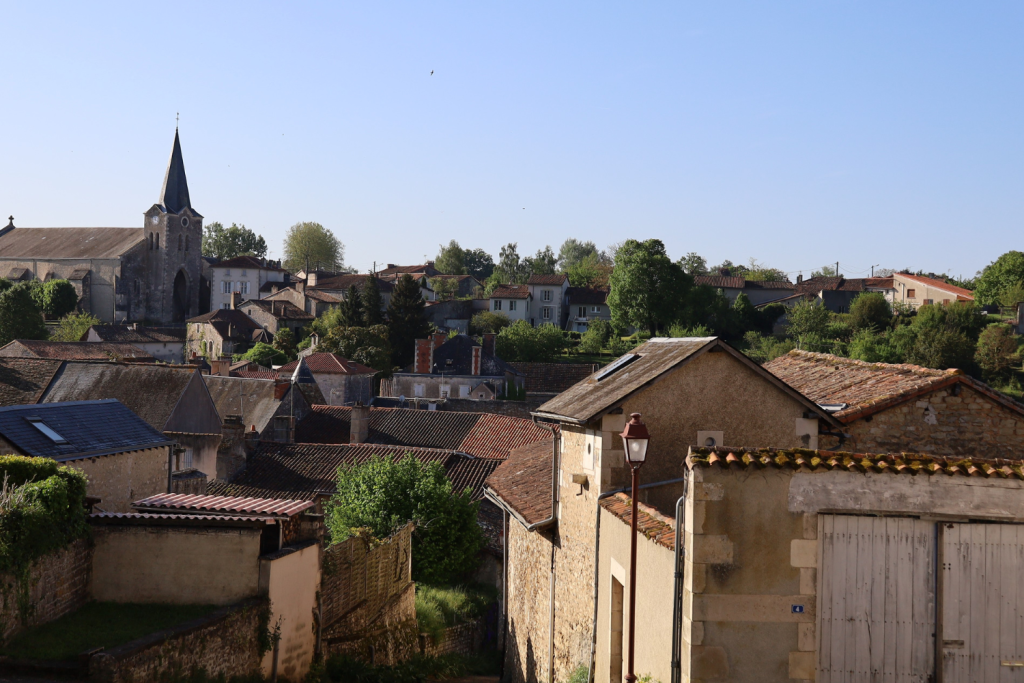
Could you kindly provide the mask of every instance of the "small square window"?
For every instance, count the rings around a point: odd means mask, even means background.
[[[548,321],[551,317],[551,308],[549,307],[544,307],[542,310],[542,318]]]
[[[242,269],[241,272],[241,276],[246,277],[247,275],[247,271],[246,269]]]
[[[502,309],[502,301],[500,300],[494,300],[493,305],[493,310],[497,311],[501,311]]]
[[[551,301],[552,299],[552,294],[551,290],[543,290],[542,293],[542,300],[546,302]]]
[[[516,309],[516,303],[518,303],[514,300],[510,300],[512,301],[509,301],[509,311],[515,311]]]
[[[414,384],[414,397],[425,397],[425,384]]]
[[[229,276],[231,275],[231,273],[230,269],[225,269],[224,271],[224,275]]]
[[[908,289],[907,292],[907,297],[910,298],[916,298],[916,290],[914,289]]]

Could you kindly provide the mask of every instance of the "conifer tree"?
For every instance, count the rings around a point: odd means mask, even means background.
[[[425,305],[418,283],[408,274],[404,274],[394,288],[388,310],[388,325],[390,332],[390,339],[395,364],[402,367],[409,365],[413,360],[415,340],[425,338],[429,332],[429,327],[424,315]]]
[[[354,283],[349,288],[345,297],[339,307],[340,321],[341,325],[347,327],[356,327],[365,325],[363,312],[363,308],[361,296]]]
[[[373,326],[383,323],[381,309],[381,296],[377,278],[372,274],[368,274],[362,293],[362,303],[363,315],[366,326]]]

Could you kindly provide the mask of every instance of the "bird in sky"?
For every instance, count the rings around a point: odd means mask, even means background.
[[[434,74],[434,70],[431,70],[430,75],[432,76]]]

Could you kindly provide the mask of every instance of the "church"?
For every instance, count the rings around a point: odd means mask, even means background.
[[[172,150],[158,202],[145,211],[141,228],[93,227],[26,228],[15,227],[13,218],[0,232],[0,276],[15,281],[67,279],[76,287],[80,297],[79,308],[107,323],[142,322],[153,325],[179,323],[200,314],[202,217],[191,205],[179,137],[176,128]]]

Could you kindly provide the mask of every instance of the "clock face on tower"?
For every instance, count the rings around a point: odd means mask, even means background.
[[[154,225],[158,223],[159,219],[157,216],[154,216],[150,219],[152,224],[154,224]]]

